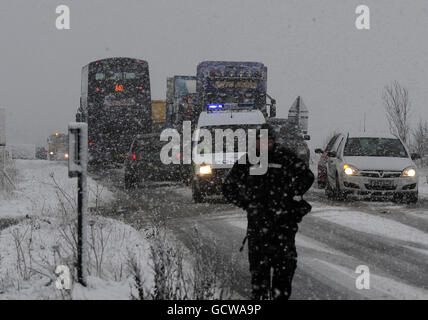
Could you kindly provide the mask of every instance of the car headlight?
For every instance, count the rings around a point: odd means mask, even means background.
[[[211,165],[201,165],[199,168],[199,174],[202,175],[208,175],[212,173],[212,170]]]
[[[349,176],[353,176],[358,175],[358,170],[355,168],[347,164],[346,163],[343,167],[344,173]]]
[[[416,169],[412,167],[410,167],[403,170],[402,175],[402,176],[407,177],[415,177],[416,175]]]
[[[64,156],[67,160],[69,156],[67,152]]]

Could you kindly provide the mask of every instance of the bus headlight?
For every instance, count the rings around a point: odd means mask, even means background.
[[[403,170],[402,175],[404,177],[414,177],[416,176],[416,172],[415,168],[411,167],[410,167]]]
[[[359,175],[358,174],[358,170],[355,168],[347,164],[346,163],[343,167],[344,173],[349,176]]]
[[[212,169],[210,164],[206,165],[204,164],[199,167],[199,174],[202,175],[208,175],[212,173]]]

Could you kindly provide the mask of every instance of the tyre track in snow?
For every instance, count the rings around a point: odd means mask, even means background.
[[[424,198],[420,199],[417,205],[407,205],[395,204],[390,202],[370,201],[360,201],[356,200],[346,201],[336,201],[327,199],[325,195],[322,193],[323,191],[311,189],[304,198],[314,206],[320,206],[325,205],[330,207],[349,208],[351,212],[356,210],[398,222],[417,229],[426,233],[428,233],[428,200]]]
[[[310,238],[323,243],[333,249],[351,256],[360,262],[352,267],[353,271],[359,265],[366,265],[372,270],[376,270],[383,274],[392,276],[402,282],[416,287],[423,288],[428,290],[428,277],[426,276],[427,256],[417,252],[407,247],[405,242],[359,231],[354,229],[315,217],[308,215],[304,220],[299,227],[301,233]]]

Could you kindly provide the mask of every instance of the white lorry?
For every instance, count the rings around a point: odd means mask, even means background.
[[[193,199],[196,203],[204,201],[207,196],[216,195],[220,194],[222,184],[229,171],[240,157],[246,153],[247,147],[247,137],[248,129],[254,129],[265,122],[265,118],[263,114],[260,110],[230,111],[223,110],[214,112],[205,111],[200,114],[197,125],[192,152],[192,195]],[[233,130],[233,134],[225,138],[227,129]],[[246,133],[242,137],[242,132]]]

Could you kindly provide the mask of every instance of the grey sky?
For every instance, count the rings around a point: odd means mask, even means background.
[[[276,0],[187,0],[69,1],[9,1],[1,0],[0,23],[0,105],[7,108],[7,134],[9,143],[44,143],[48,134],[65,130],[68,122],[74,120],[74,114],[79,102],[81,67],[90,61],[109,56],[126,56],[142,58],[149,62],[151,76],[152,98],[165,99],[166,77],[175,74],[195,74],[197,62],[205,60],[247,60],[264,62],[268,67],[268,88],[271,95],[277,98],[280,116],[286,116],[289,107],[297,95],[301,95],[310,111],[309,131],[313,138],[311,146],[321,145],[328,134],[335,129],[359,130],[365,112],[368,128],[387,128],[381,101],[382,87],[396,79],[409,89],[414,112],[413,119],[428,118],[427,100],[428,48],[427,40],[428,20],[428,0],[366,0],[362,1]],[[355,8],[360,4],[368,5],[371,11],[371,31],[358,31],[355,27]],[[71,11],[71,30],[60,31],[55,29],[56,5],[67,4]]]

